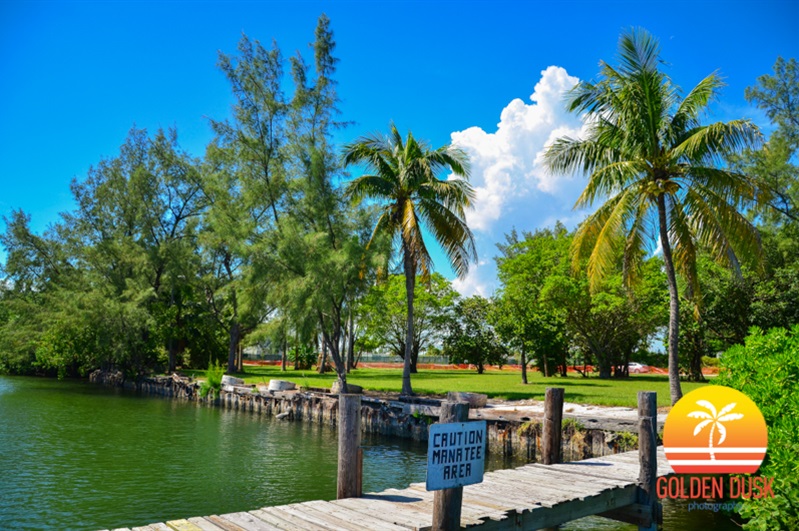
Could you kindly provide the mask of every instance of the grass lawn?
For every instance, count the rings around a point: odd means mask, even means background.
[[[490,397],[513,400],[530,399],[543,400],[546,387],[564,387],[566,401],[584,404],[637,407],[637,391],[657,391],[659,407],[670,406],[668,377],[664,375],[633,375],[628,379],[614,379],[584,378],[578,374],[569,374],[567,378],[555,377],[545,378],[541,373],[530,371],[528,375],[529,385],[522,385],[520,372],[515,370],[490,370],[481,375],[472,370],[424,369],[412,375],[412,385],[415,393],[425,395],[444,395],[449,391],[484,393]],[[279,366],[245,366],[245,372],[235,376],[244,378],[247,384],[266,384],[271,379],[287,380],[306,387],[330,387],[335,378],[335,373],[319,374],[312,370],[302,371],[289,370],[282,372]],[[400,392],[402,369],[360,368],[349,374],[347,380],[371,391]],[[685,394],[704,384],[683,382],[682,389]],[[203,377],[203,371],[188,371],[199,377]]]

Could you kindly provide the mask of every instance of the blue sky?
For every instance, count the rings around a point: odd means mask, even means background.
[[[561,91],[577,80],[596,77],[599,60],[613,61],[620,32],[632,26],[643,26],[660,39],[669,75],[686,90],[717,69],[729,83],[708,119],[719,120],[748,117],[765,126],[764,114],[748,105],[742,93],[760,75],[769,73],[777,56],[798,57],[799,1],[746,2],[726,1],[700,2],[463,2],[445,1],[411,2],[284,1],[256,2],[45,2],[0,0],[0,216],[20,207],[32,215],[32,225],[38,232],[72,206],[69,182],[84,177],[90,165],[115,154],[132,125],[149,129],[176,126],[182,146],[199,156],[211,137],[207,117],[225,118],[231,102],[227,83],[215,65],[218,50],[233,54],[242,32],[267,44],[275,39],[287,57],[298,50],[307,57],[317,18],[324,11],[331,19],[340,60],[338,74],[342,118],[355,123],[337,134],[342,144],[368,132],[386,130],[390,121],[437,146],[454,141],[472,154],[478,202],[469,218],[477,237],[481,262],[459,286],[463,291],[489,293],[495,286],[493,262],[494,246],[512,226],[528,231],[563,219],[572,227],[582,216],[570,209],[583,184],[580,176],[554,177],[543,174],[535,158],[546,143],[559,134],[579,131],[580,120],[563,112]]]

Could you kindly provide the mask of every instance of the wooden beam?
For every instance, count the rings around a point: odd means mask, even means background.
[[[607,490],[596,496],[589,497],[581,500],[577,499],[567,501],[551,507],[537,507],[520,513],[516,512],[508,512],[508,518],[501,520],[486,520],[484,524],[479,527],[480,531],[517,531],[521,529],[528,531],[543,529],[556,526],[583,517],[593,515],[635,502],[638,488],[634,485],[630,485],[624,488]]]
[[[564,388],[546,388],[545,397],[545,411],[543,425],[542,454],[542,463],[547,465],[561,463],[561,437],[564,393]]]
[[[351,394],[340,394],[338,405],[338,458],[337,481],[337,499],[356,497],[360,496],[361,479],[357,476],[360,470],[358,456],[361,438],[360,422],[361,416],[361,395]]]
[[[647,523],[638,525],[639,531],[656,531],[659,511],[656,493],[657,469],[657,396],[655,392],[638,391],[639,440],[639,485],[638,503],[646,507],[649,515]]]

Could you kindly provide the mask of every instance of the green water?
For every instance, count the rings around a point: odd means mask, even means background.
[[[335,498],[336,440],[334,432],[323,427],[280,421],[248,413],[196,406],[187,402],[141,396],[82,383],[0,376],[0,529],[20,530],[57,529],[87,530],[139,525],[193,516],[233,512],[302,501]],[[364,491],[406,487],[410,483],[425,480],[426,447],[422,444],[379,437],[364,437]],[[722,520],[708,512],[687,512],[687,508],[668,504],[665,509],[666,529],[695,530],[723,529]],[[598,518],[571,523],[568,529],[624,530],[633,528]],[[486,468],[493,469],[509,463],[489,462]]]

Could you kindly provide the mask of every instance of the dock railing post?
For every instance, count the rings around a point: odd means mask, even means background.
[[[434,491],[432,531],[454,531],[460,529],[463,492],[463,487]],[[441,405],[439,422],[443,423],[468,422],[469,404],[464,402],[454,402],[444,401]]]
[[[545,409],[543,425],[542,458],[542,463],[546,465],[560,463],[562,454],[561,447],[561,439],[563,408],[564,394],[564,388],[546,388],[545,397]]]
[[[362,466],[360,462],[360,455],[361,432],[360,428],[361,412],[361,395],[351,394],[340,394],[338,400],[338,459],[337,482],[337,499],[360,497],[362,481],[360,476],[362,472]]]
[[[656,494],[657,468],[657,394],[654,392],[638,391],[638,408],[639,426],[638,430],[639,442],[639,504],[649,507],[652,515],[651,525],[647,527],[639,525],[638,530],[656,531],[659,519],[659,506]]]

